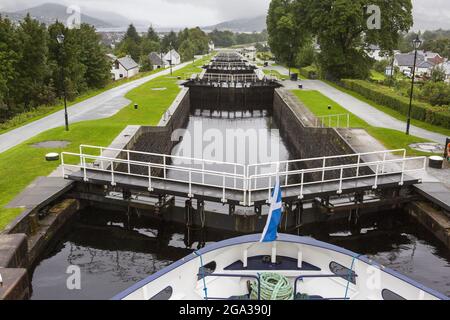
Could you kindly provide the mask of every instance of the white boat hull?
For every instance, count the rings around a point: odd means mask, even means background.
[[[341,248],[309,238],[281,234],[275,243],[258,243],[260,235],[252,235],[227,240],[212,245],[190,255],[144,280],[114,298],[120,300],[146,300],[166,298],[172,300],[226,300],[249,295],[248,281],[257,281],[261,273],[270,272],[277,273],[288,278],[297,296],[301,294],[308,299],[357,300],[441,300],[449,298],[389,269],[383,267],[367,258]],[[213,270],[205,271],[205,266]]]

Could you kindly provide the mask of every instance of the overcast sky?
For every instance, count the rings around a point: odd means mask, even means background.
[[[0,10],[11,11],[22,9],[48,2],[53,2],[70,5],[75,4],[85,8],[100,10],[106,10],[121,14],[131,19],[145,20],[159,26],[198,26],[211,25],[220,22],[240,18],[257,16],[266,12],[271,0],[0,0]],[[439,28],[450,29],[450,0],[413,0],[416,28],[425,29],[434,29]]]

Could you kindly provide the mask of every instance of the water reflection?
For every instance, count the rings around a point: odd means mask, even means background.
[[[214,230],[186,229],[182,226],[157,221],[144,217],[133,217],[130,221],[119,213],[103,212],[99,210],[87,209],[65,234],[41,260],[34,272],[32,281],[33,291],[32,299],[108,299],[141,280],[209,243],[223,240],[238,235]],[[352,235],[344,223],[327,225],[313,226],[301,232],[305,235],[311,235],[320,240],[326,241],[366,255],[386,266],[391,268],[443,293],[450,295],[450,255],[447,249],[438,242],[426,231],[402,214],[390,214],[377,219],[362,220],[363,228],[360,235]],[[67,268],[70,264],[81,267],[81,290],[70,291],[66,288]],[[127,223],[119,221],[126,219]]]

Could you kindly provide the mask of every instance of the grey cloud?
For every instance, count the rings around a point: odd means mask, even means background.
[[[75,4],[87,9],[100,11],[105,10],[116,12],[132,19],[144,20],[162,26],[184,26],[209,25],[228,20],[246,17],[251,17],[263,14],[267,11],[270,0],[125,0],[28,0],[0,0],[0,10],[7,10],[12,11],[37,5],[48,2],[55,2],[68,5]],[[450,0],[413,0],[414,8],[415,25],[414,29],[435,29],[439,28],[450,29]]]

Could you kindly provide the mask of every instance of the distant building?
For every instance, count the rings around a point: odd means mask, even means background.
[[[169,64],[164,61],[164,55],[161,53],[159,53],[153,52],[149,54],[149,59],[150,63],[153,67],[154,71],[156,69],[164,68]]]
[[[168,65],[176,65],[181,64],[181,57],[179,53],[176,50],[172,49],[163,57],[164,62]]]
[[[215,50],[215,46],[214,42],[210,41],[208,45],[209,47],[209,52],[211,52]]]
[[[138,74],[139,72],[139,66],[130,56],[126,56],[126,57],[115,59],[112,64],[112,69],[111,71],[113,80],[117,80],[125,78],[130,78]]]
[[[114,54],[106,54],[106,56],[112,61],[110,62],[114,62],[118,59],[117,58]]]
[[[387,58],[383,55],[380,47],[375,45],[370,45],[366,50],[367,54],[373,59],[377,61],[381,61],[386,59]]]
[[[443,69],[445,70],[446,76],[446,82],[449,83],[450,83],[450,61],[446,61],[446,62],[442,64]]]

